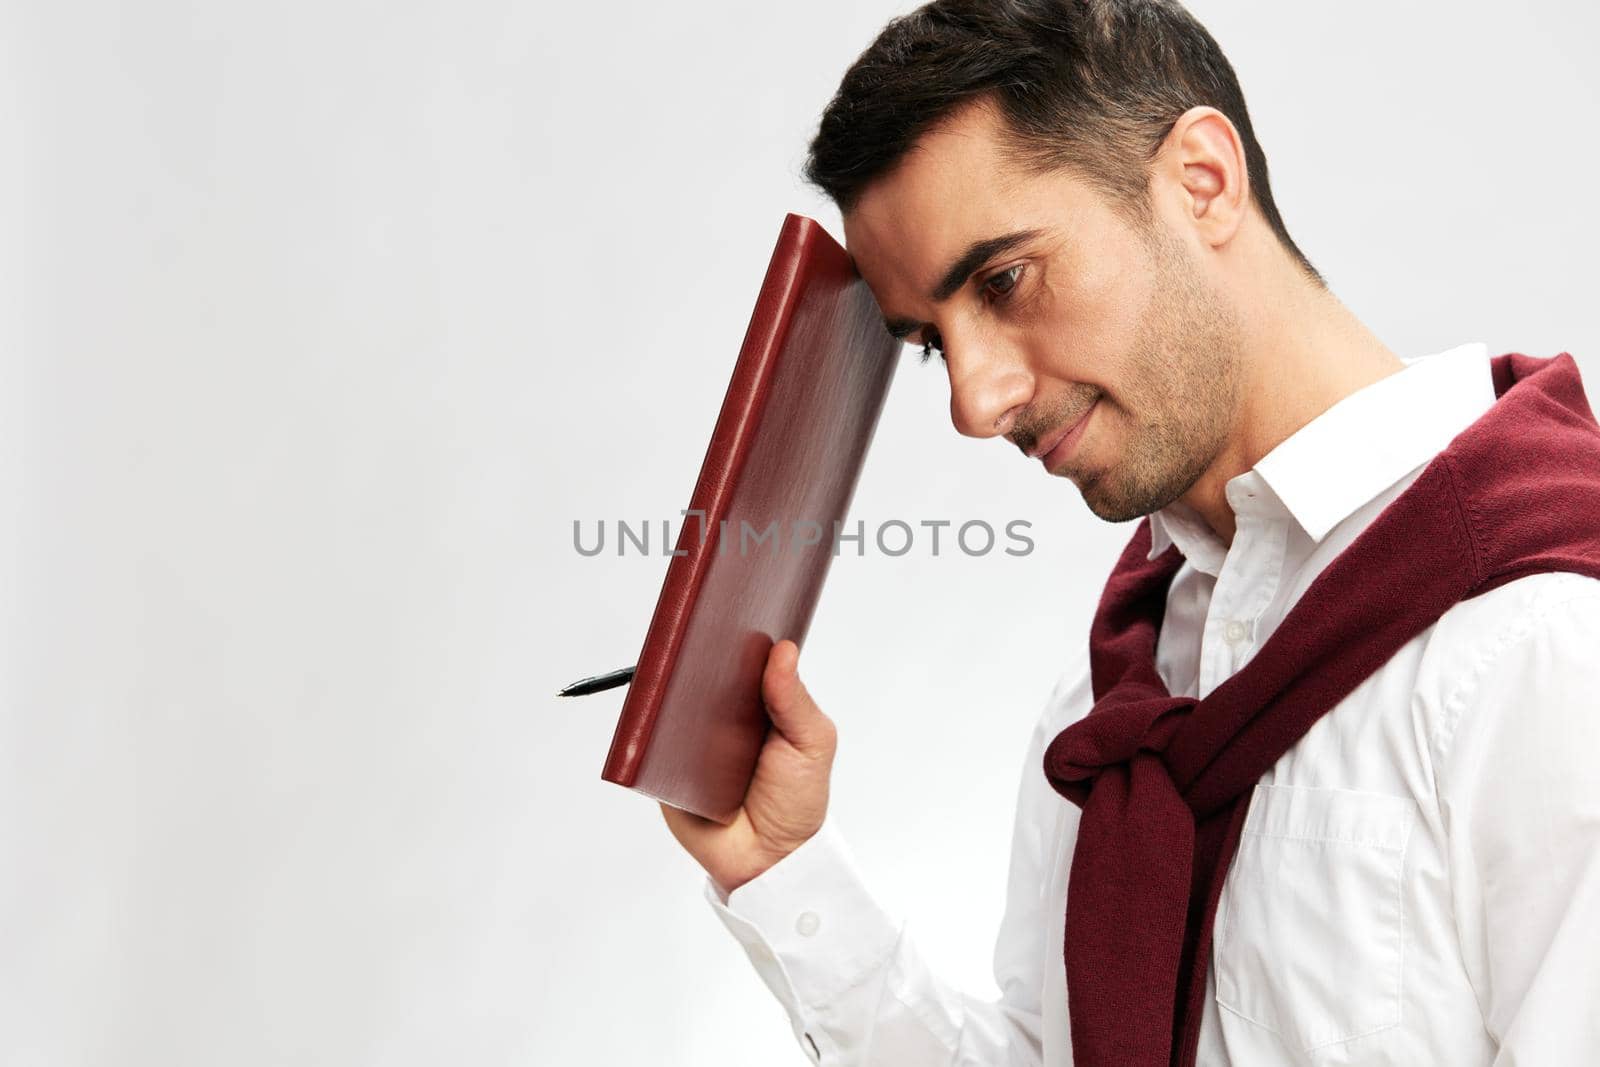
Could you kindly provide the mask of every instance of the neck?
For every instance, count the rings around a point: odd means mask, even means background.
[[[1227,481],[1250,468],[1281,442],[1344,397],[1403,368],[1403,362],[1330,292],[1302,279],[1297,271],[1276,271],[1280,284],[1252,294],[1251,307],[1270,309],[1245,321],[1241,338],[1239,403],[1230,435],[1214,462],[1179,499],[1203,517],[1224,544],[1231,546],[1236,518],[1224,495]]]

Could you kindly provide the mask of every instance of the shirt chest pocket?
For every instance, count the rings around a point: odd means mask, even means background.
[[[1349,790],[1257,785],[1219,904],[1213,959],[1217,1006],[1248,1024],[1273,1031],[1295,1051],[1305,1052],[1378,1033],[1401,1022],[1405,849],[1417,808],[1409,798]]]

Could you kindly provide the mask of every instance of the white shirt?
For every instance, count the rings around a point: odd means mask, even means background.
[[[1600,580],[1566,572],[1528,575],[1453,606],[1321,719],[1258,781],[1218,908],[1198,1057],[1200,1067],[1275,1065],[1575,1065],[1600,1063],[1600,712]],[[1005,911],[992,957],[999,1001],[972,996],[928,970],[912,939],[863,884],[832,818],[804,845],[724,900],[708,876],[704,894],[789,1014],[799,1045],[815,1063],[891,1067],[1072,1064],[1062,949],[1066,886],[1080,810],[1051,789],[1042,772],[1043,746],[1092,705],[1085,648],[1051,693],[1022,762]],[[1152,556],[1175,542],[1185,559],[1171,583],[1156,665],[1172,694],[1203,697],[1247,662],[1321,570],[1495,399],[1485,345],[1469,344],[1425,358],[1338,401],[1225,486],[1238,531],[1227,548],[1192,510],[1176,503],[1152,515]]]

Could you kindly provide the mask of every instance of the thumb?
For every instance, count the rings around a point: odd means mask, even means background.
[[[762,681],[762,695],[775,728],[803,755],[815,757],[831,756],[836,743],[834,725],[813,700],[798,675],[797,666],[799,651],[794,641],[786,639],[775,644],[769,654]]]

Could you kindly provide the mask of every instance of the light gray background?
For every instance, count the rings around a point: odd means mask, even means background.
[[[779,1009],[700,897],[701,877],[647,799],[598,780],[620,694],[558,703],[557,685],[635,656],[666,564],[660,557],[578,557],[571,521],[675,516],[688,494],[782,213],[811,213],[839,235],[838,216],[796,178],[809,132],[845,67],[900,4],[826,0],[805,4],[190,3],[86,1],[0,7],[0,529],[7,568],[0,601],[0,1063],[32,1064],[743,1064],[800,1062]],[[1596,364],[1596,8],[1587,2],[1252,4],[1196,3],[1240,72],[1290,229],[1350,306],[1407,357],[1470,341]],[[988,968],[1023,743],[1068,646],[1083,639],[1098,586],[1132,527],[1106,525],[1004,442],[960,439],[948,423],[944,375],[907,353],[854,505],[866,522],[1028,518],[1039,547],[1030,558],[877,554],[838,560],[802,660],[803,675],[841,730],[833,805],[865,872],[941,972],[992,996]]]

